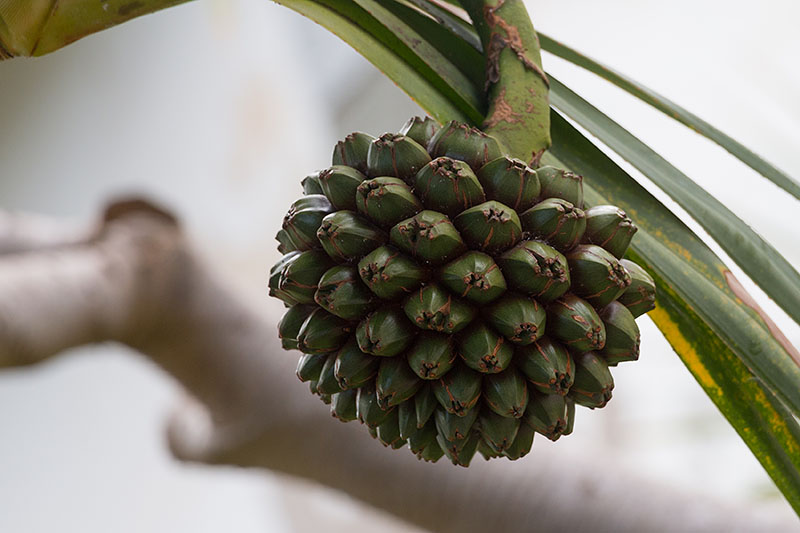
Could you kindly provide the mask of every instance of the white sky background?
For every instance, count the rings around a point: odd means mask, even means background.
[[[110,197],[132,191],[148,193],[176,211],[205,252],[245,288],[264,293],[266,271],[277,256],[273,236],[288,205],[300,193],[299,178],[327,164],[334,141],[356,128],[376,133],[398,128],[416,107],[359,56],[322,28],[267,0],[201,0],[95,35],[46,58],[0,63],[0,206],[89,220]],[[164,447],[163,422],[181,393],[175,385],[136,355],[112,345],[80,350],[38,368],[0,373],[0,531],[8,532],[263,531],[285,532],[348,526],[359,517],[355,510],[328,493],[305,494],[264,473],[177,464]],[[800,76],[798,72],[800,3],[788,0],[753,3],[717,1],[529,1],[537,28],[636,78],[707,119],[793,175],[800,176]],[[565,454],[597,454],[673,485],[746,502],[773,501],[779,512],[788,512],[766,475],[652,326],[645,323],[641,361],[616,370],[615,400],[602,412],[579,411],[575,433],[554,445]],[[661,152],[756,228],[795,265],[800,265],[799,233],[789,217],[798,213],[798,204],[719,149],[614,88],[547,55],[545,67]],[[800,330],[778,312],[778,321],[795,345],[800,344]],[[280,312],[279,302],[265,302],[268,312]],[[306,517],[293,511],[302,497]],[[521,461],[519,467],[535,468],[535,459]]]

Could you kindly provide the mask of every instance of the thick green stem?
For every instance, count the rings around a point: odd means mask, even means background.
[[[503,142],[512,156],[537,164],[543,153],[550,145],[549,83],[542,68],[539,41],[522,0],[460,0],[469,14],[481,38],[486,60],[486,79],[489,102],[487,116],[483,125],[483,129]]]
[[[83,37],[119,24],[131,19],[188,1],[189,0],[0,0],[0,60],[18,56],[39,56],[56,50]]]

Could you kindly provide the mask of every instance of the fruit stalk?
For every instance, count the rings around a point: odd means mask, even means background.
[[[486,87],[488,99],[488,112],[481,129],[498,139],[510,150],[508,155],[522,159],[535,167],[550,144],[549,81],[542,68],[539,40],[522,0],[462,0],[461,3],[470,16],[482,42],[486,64]]]

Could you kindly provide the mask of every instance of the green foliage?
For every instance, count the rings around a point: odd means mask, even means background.
[[[610,82],[640,99],[662,112],[718,144],[751,168],[800,200],[800,183],[784,173],[744,146],[699,117],[660,94],[627,77],[550,37],[540,33],[539,38],[543,49],[555,55],[586,69]]]
[[[795,509],[800,512],[800,429],[793,414],[800,414],[800,356],[752,300],[721,260],[679,219],[556,112],[552,116],[552,150],[543,160],[585,175],[588,205],[613,203],[624,208],[641,228],[628,254],[653,275],[659,290],[657,308],[649,314],[712,400],[745,441]],[[314,12],[315,20],[341,36],[391,78],[439,121],[469,117],[477,125],[474,112],[484,109],[480,104],[465,109],[462,102],[451,96],[465,78],[442,66],[419,68],[418,63],[427,59],[414,51],[438,49],[437,61],[447,57],[443,50],[460,48],[474,61],[482,51],[469,23],[441,3],[425,0],[394,3],[415,6],[439,23],[423,30],[417,13],[406,18],[398,8],[390,29],[370,13],[358,20],[345,16],[345,1]],[[553,104],[603,140],[608,147],[633,163],[646,176],[682,203],[745,270],[797,320],[799,279],[795,270],[774,250],[722,205],[701,200],[710,196],[644,144],[555,80],[551,80]],[[770,179],[792,192],[792,181],[754,154],[687,112],[624,77],[612,80],[693,128],[700,130]],[[399,28],[405,33],[416,27],[416,36],[426,39],[431,48],[415,45],[415,50],[397,40],[378,58],[373,49]],[[562,57],[597,71],[601,69],[572,50],[572,56],[563,51]],[[307,14],[309,1],[281,0],[284,5]],[[462,74],[471,67],[453,59],[453,66]],[[555,49],[555,41],[543,39],[545,49]],[[398,78],[396,72],[412,70],[414,75]],[[524,158],[530,155],[512,150],[509,156]],[[363,38],[355,44],[351,31]],[[351,25],[346,29],[341,28],[344,19]],[[438,90],[444,84],[449,91]]]

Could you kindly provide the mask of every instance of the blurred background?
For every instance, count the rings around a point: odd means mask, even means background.
[[[37,212],[89,223],[109,199],[130,193],[147,194],[178,214],[199,249],[243,289],[264,294],[264,312],[278,318],[282,305],[266,298],[266,273],[278,256],[273,238],[288,204],[301,193],[299,179],[327,164],[335,141],[356,129],[376,134],[397,129],[420,109],[356,53],[313,22],[266,0],[198,0],[90,37],[45,58],[0,62],[0,208]],[[340,494],[261,471],[181,464],[169,457],[163,433],[164,421],[182,394],[178,386],[136,353],[112,344],[79,349],[36,368],[0,372],[0,532],[194,531],[287,532],[364,530],[409,531],[408,527],[366,508]],[[800,74],[798,70],[800,4],[793,0],[766,0],[757,7],[743,1],[539,0],[527,2],[536,27],[652,87],[729,133],[794,176],[800,176]],[[705,493],[743,505],[770,504],[776,513],[792,513],[763,470],[648,320],[644,318],[641,361],[615,370],[615,399],[602,411],[578,413],[575,434],[557,442],[559,453],[613,458],[622,468],[689,492]],[[545,67],[648,143],[717,196],[785,254],[792,264],[800,267],[796,202],[713,145],[606,83],[546,54]],[[800,329],[748,282],[753,292],[795,345],[800,345]],[[519,462],[535,474],[532,456]],[[673,204],[643,180],[660,199]]]

